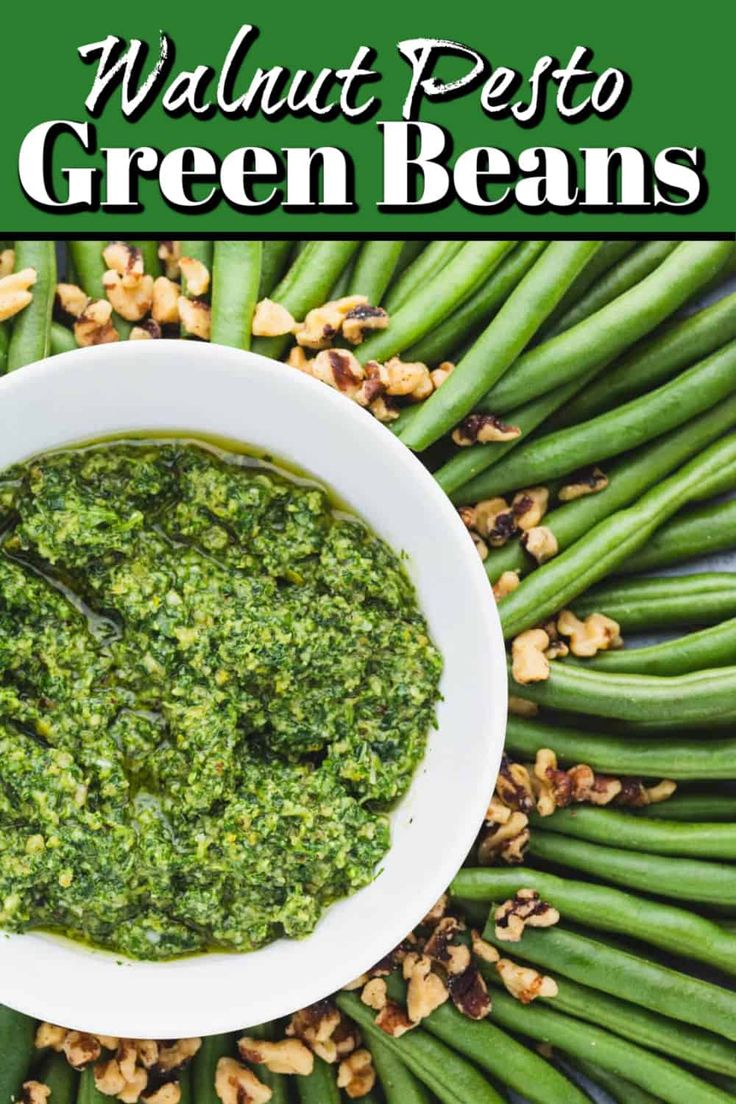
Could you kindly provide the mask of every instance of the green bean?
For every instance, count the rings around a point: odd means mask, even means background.
[[[261,273],[258,292],[258,300],[268,297],[286,271],[293,248],[293,240],[263,240]]]
[[[179,1104],[197,1104],[193,1096],[192,1088],[191,1071],[189,1067],[185,1067],[180,1071],[178,1084],[180,1088],[180,1100]],[[288,1096],[286,1100],[288,1104]]]
[[[675,373],[714,351],[736,337],[736,292],[682,320],[671,323],[636,345],[612,366],[606,375],[586,388],[553,419],[556,428],[584,421],[628,401],[671,378]]]
[[[650,1049],[657,1050],[669,1055],[676,1052],[681,1060],[714,1072],[729,1073],[736,1071],[736,1057],[732,1044],[721,1037],[698,1027],[673,1022],[671,1018],[633,1004],[629,1001],[589,987],[559,975],[555,980],[558,987],[557,996],[548,999],[556,1010],[595,1024],[624,1038],[630,1039]],[[480,963],[481,972],[494,985],[498,985],[498,975],[494,965]],[[522,945],[520,955],[524,957]]]
[[[678,971],[620,948],[611,941],[604,942],[581,932],[569,930],[559,924],[543,930],[526,928],[521,943],[513,946],[513,959],[519,957],[578,982],[676,1020],[709,1030],[732,1041],[736,1038],[736,992]],[[495,923],[491,917],[484,932],[484,938],[506,954],[510,949],[508,943],[498,939],[495,933]]]
[[[494,993],[494,1018],[508,1029],[549,1044],[571,1055],[575,1059],[593,1060],[601,1067],[647,1090],[655,1088],[659,1097],[670,1104],[723,1104],[732,1103],[730,1096],[673,1063],[630,1042],[619,1038],[594,1025],[586,1024],[538,1002],[525,1006],[503,992]]]
[[[212,273],[214,243],[210,240],[181,240],[180,243],[181,256],[187,258],[199,261]],[[182,293],[187,296],[188,292],[186,279],[182,273],[181,283]]]
[[[578,1058],[574,1063],[575,1068],[591,1082],[604,1091],[618,1104],[660,1104],[661,1098],[652,1094],[628,1081],[601,1068],[593,1063]]]
[[[573,306],[578,303],[596,281],[641,244],[635,240],[603,240],[601,247],[584,268],[563,297],[557,307],[552,313],[544,326],[540,331],[540,337],[544,340],[557,330],[557,323],[568,311]]]
[[[110,1096],[99,1091],[95,1085],[94,1074],[94,1067],[90,1066],[83,1070],[80,1077],[77,1100],[77,1104],[110,1104]],[[209,1104],[209,1100],[211,1099],[219,1104],[218,1098],[214,1096],[210,1098],[202,1098]],[[199,1098],[197,1098],[197,1104],[199,1104]]]
[[[690,856],[698,858],[736,860],[736,823],[728,824],[713,822],[689,823],[661,820],[647,821],[617,809],[582,808],[577,809],[559,809],[552,817],[544,818],[533,816],[532,822],[550,831],[598,843],[613,844],[618,848],[674,856]],[[730,949],[732,968],[736,971],[736,941]]]
[[[257,299],[261,268],[262,242],[257,240],[238,241],[228,240],[217,240],[214,246],[212,277],[211,343],[243,349],[250,349],[252,321]]]
[[[461,241],[436,240],[430,243],[419,253],[414,261],[405,269],[397,280],[393,282],[385,299],[384,308],[391,314],[395,313],[399,307],[408,302],[417,290],[423,288],[428,280],[433,280],[456,255],[467,242]]]
[[[33,300],[14,319],[7,355],[7,371],[12,371],[49,356],[52,313],[56,288],[56,265],[55,244],[54,240],[30,241],[16,241],[15,271],[33,267],[36,273],[36,281],[32,288]]]
[[[551,666],[550,675],[545,681],[525,686],[520,692],[524,698],[555,708],[626,720],[657,720],[668,709],[684,724],[706,723],[714,716],[726,712],[736,699],[736,666],[727,666],[672,676],[646,675],[600,671],[562,663]],[[510,686],[515,693],[518,685],[510,674]]]
[[[715,624],[721,620],[736,617],[736,572],[712,572],[675,576],[613,579],[591,589],[577,599],[574,608],[578,616],[584,617],[594,612],[602,612],[616,620],[624,631],[647,631],[653,629]]]
[[[289,1098],[289,1078],[283,1074],[273,1072],[261,1063],[251,1063],[257,1066],[256,1073],[259,1079],[271,1089],[272,1094],[270,1104],[288,1104]],[[248,1028],[244,1035],[257,1040],[274,1041],[277,1036],[274,1024],[267,1023]]]
[[[547,245],[546,241],[520,242],[502,261],[500,265],[472,295],[458,306],[456,310],[405,352],[405,360],[412,362],[437,363],[453,355],[476,326],[482,323],[487,325],[505,300],[530,269]]]
[[[330,291],[328,299],[333,300],[339,299],[348,295],[349,287],[351,283],[357,254],[354,254],[340,273]]]
[[[655,240],[643,243],[600,277],[559,319],[549,335],[552,336],[571,328],[592,315],[636,285],[654,271],[674,250],[678,244],[677,240],[661,241]]]
[[[379,306],[394,273],[405,243],[404,241],[381,240],[365,241],[357,256],[349,287],[348,294],[353,295],[357,294],[366,296],[369,303]]]
[[[736,662],[736,617],[717,625],[651,646],[614,651],[599,655],[590,661],[590,668],[603,671],[630,672],[649,675],[676,675],[731,665]]]
[[[625,559],[618,569],[620,573],[628,574],[653,570],[677,564],[686,560],[736,548],[736,499],[723,503],[715,503],[693,509],[675,517],[634,554]]]
[[[520,1093],[532,1104],[584,1104],[585,1097],[566,1077],[538,1055],[501,1030],[489,1020],[473,1021],[464,1016],[447,1002],[422,1021],[423,1029],[438,1038],[454,1052],[461,1054],[502,1083]],[[389,997],[405,1004],[406,984],[394,974],[388,981]]]
[[[56,355],[60,353],[75,350],[78,346],[73,332],[66,327],[56,322],[52,322],[50,336],[50,348],[49,355]]]
[[[95,299],[102,299],[106,297],[103,279],[106,267],[102,254],[108,243],[107,241],[78,241],[70,240],[67,245],[79,284],[89,297]]]
[[[726,473],[736,475],[736,435],[716,442],[671,475],[646,492],[634,505],[614,513],[593,527],[587,535],[534,572],[498,604],[505,635],[511,637],[557,611],[610,572],[650,540],[652,533],[678,509],[698,496],[709,479],[722,479]]]
[[[364,1005],[355,993],[342,992],[336,996],[337,1004],[345,1014],[357,1022],[369,1047],[377,1038],[444,1104],[501,1104],[502,1098],[498,1093],[476,1069],[443,1043],[430,1036],[422,1029],[416,1029],[398,1039],[386,1035],[374,1024],[374,1013]]]
[[[129,241],[131,246],[139,250],[143,258],[144,272],[154,277],[160,275],[161,269],[161,265],[158,253],[158,241],[148,240]]]
[[[489,390],[478,408],[502,414],[523,402],[580,375],[595,365],[607,364],[674,312],[718,270],[729,250],[729,242],[683,242],[649,276],[586,319],[525,353],[501,381]]]
[[[418,407],[416,412],[399,436],[412,449],[421,450],[429,446],[476,407],[479,400],[509,368],[525,347],[588,259],[599,248],[600,242],[555,241],[549,244],[488,325],[440,389]],[[512,406],[520,405],[533,395],[523,395]],[[550,390],[552,385],[542,389]]]
[[[567,727],[552,727],[510,715],[507,725],[507,750],[533,759],[540,748],[552,748],[564,763],[588,763],[594,770],[606,774],[672,778],[677,781],[733,779],[736,759],[736,738],[720,738],[697,741],[690,737],[685,738],[670,736],[659,744],[651,740],[580,731]]]
[[[371,1039],[370,1048],[378,1078],[385,1095],[387,1104],[430,1104],[430,1098],[424,1086],[394,1053],[376,1036]]]
[[[43,1084],[50,1090],[50,1104],[76,1104],[78,1091],[78,1074],[68,1063],[65,1056],[61,1054],[52,1054],[43,1061],[36,1077]]]
[[[234,1057],[236,1053],[234,1038],[231,1034],[223,1034],[203,1037],[201,1048],[195,1056],[191,1066],[191,1081],[193,1098],[197,1104],[220,1104],[219,1098],[215,1092],[215,1078],[218,1061],[223,1057]]]
[[[349,262],[359,245],[358,241],[341,241],[324,240],[308,242],[295,258],[285,276],[273,290],[270,297],[289,311],[300,322],[310,310],[323,304],[328,298],[337,278]],[[282,355],[289,343],[289,334],[281,337],[257,338],[252,343],[253,351],[276,359]]]
[[[588,842],[537,829],[528,847],[531,855],[608,880],[625,887],[655,894],[665,898],[731,907],[736,906],[736,869],[726,863],[630,851]]]
[[[0,1104],[10,1104],[14,1100],[31,1066],[34,1050],[35,1023],[31,1018],[0,1004]]]
[[[511,869],[483,868],[462,868],[452,883],[452,894],[465,900],[489,902],[512,896],[521,889],[536,889],[542,898],[559,910],[566,919],[601,931],[617,933],[640,940],[665,951],[695,959],[730,973],[736,972],[736,938],[713,922],[678,906],[648,900],[610,886],[575,880],[524,867]]]
[[[7,359],[9,340],[9,330],[6,323],[0,321],[0,376],[4,375],[7,370]]]
[[[302,1104],[340,1104],[340,1095],[336,1081],[336,1068],[328,1064],[319,1057],[315,1057],[313,1072],[306,1076],[300,1076],[296,1078],[299,1099]]]
[[[384,361],[400,352],[418,338],[432,329],[436,322],[447,316],[498,264],[514,243],[510,241],[480,241],[467,243],[442,269],[433,279],[428,279],[422,288],[415,291],[410,299],[400,305],[392,316],[388,328],[377,332],[357,348],[356,354],[362,365],[371,360]]]
[[[736,393],[692,420],[632,452],[614,460],[606,469],[608,485],[603,491],[562,504],[545,515],[544,524],[554,535],[559,550],[563,550],[590,532],[593,527],[616,511],[628,506],[649,489],[707,446],[718,440],[736,424]],[[490,579],[495,582],[505,570],[513,570],[523,575],[530,571],[534,562],[519,541],[514,541],[491,551],[484,564]],[[464,498],[465,502],[474,502],[484,497],[475,493],[483,477],[452,495],[454,501]]]
[[[715,793],[711,791],[705,792],[683,792],[679,791],[665,802],[652,804],[631,810],[638,816],[654,819],[675,820],[689,822],[736,822],[736,794]]]
[[[528,441],[464,489],[473,501],[561,476],[577,467],[601,461],[647,442],[665,432],[681,426],[690,419],[721,402],[734,392],[736,385],[736,340],[664,385],[614,410],[582,423]]]

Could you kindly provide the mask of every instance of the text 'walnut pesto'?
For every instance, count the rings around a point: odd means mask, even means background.
[[[370,882],[390,843],[386,809],[405,792],[423,755],[437,700],[441,663],[399,558],[356,518],[334,508],[322,488],[254,460],[190,442],[108,442],[39,457],[0,476],[0,512],[4,532],[0,569],[0,925],[11,930],[48,927],[137,958],[163,958],[213,948],[248,951],[282,935],[300,937],[312,931],[326,905]]]

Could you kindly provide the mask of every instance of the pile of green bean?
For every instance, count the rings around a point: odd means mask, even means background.
[[[492,988],[493,1011],[485,1022],[468,1021],[448,1002],[401,1039],[383,1034],[356,993],[337,994],[337,1006],[358,1024],[378,1077],[365,1104],[496,1104],[515,1092],[534,1104],[580,1104],[589,1097],[577,1084],[578,1074],[625,1104],[713,1104],[736,1099],[736,680],[736,571],[689,571],[688,560],[736,548],[736,296],[729,281],[736,269],[734,241],[200,241],[178,242],[179,252],[209,269],[210,341],[286,359],[293,338],[251,336],[255,305],[267,296],[301,322],[309,311],[338,296],[361,295],[388,312],[389,323],[352,350],[361,364],[398,357],[434,368],[449,360],[454,371],[423,402],[405,402],[391,430],[426,463],[455,505],[469,507],[537,485],[550,486],[550,507],[542,520],[558,551],[539,566],[516,535],[484,560],[490,584],[513,571],[520,582],[498,601],[507,641],[570,608],[581,619],[600,612],[618,623],[627,645],[589,658],[555,659],[544,681],[517,685],[509,665],[510,690],[539,709],[538,716],[510,716],[506,751],[512,759],[530,764],[542,748],[553,749],[562,768],[584,763],[602,775],[675,780],[678,792],[660,805],[577,806],[530,818],[531,838],[523,866],[463,867],[450,889],[456,908],[482,925],[500,902],[529,887],[561,912],[561,922],[548,930],[526,930],[520,943],[507,945],[487,922],[484,937],[513,960],[541,968],[556,979],[559,995],[524,1006],[504,992],[493,966],[482,967]],[[15,242],[16,267],[36,269],[32,304],[0,327],[0,374],[76,346],[72,325],[53,305],[58,280],[79,285],[90,298],[104,298],[104,240]],[[0,1007],[0,1104],[16,1100],[22,1081],[35,1076],[52,1088],[51,1104],[103,1104],[90,1069],[78,1074],[58,1055],[34,1051],[32,1021]],[[310,1077],[288,1077],[257,1067],[276,1104],[337,1104],[349,1098],[337,1087],[336,1068],[318,1060]],[[220,1057],[237,1055],[235,1035],[208,1038],[180,1081],[183,1104],[217,1104],[215,1070]],[[513,441],[457,447],[451,434],[468,414],[494,414],[522,431]],[[603,489],[568,502],[554,496],[581,469],[594,464],[606,473]],[[165,273],[166,251],[156,242],[130,242],[140,250],[149,276]],[[667,633],[664,642],[631,647],[630,634]],[[128,338],[132,323],[112,314],[119,339]],[[283,1023],[249,1030],[281,1039]],[[403,982],[393,977],[391,996],[404,1000]]]

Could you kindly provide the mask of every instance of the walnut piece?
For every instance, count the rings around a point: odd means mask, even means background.
[[[75,318],[79,318],[83,312],[88,302],[88,296],[81,288],[74,284],[66,283],[58,283],[56,289],[56,299],[61,310],[65,313]]]
[[[496,520],[499,515],[508,512],[508,502],[502,497],[494,497],[478,502],[473,509],[473,517],[474,523],[472,527],[483,537],[489,536],[496,526]]]
[[[446,1002],[449,996],[449,991],[441,978],[432,969],[432,959],[427,955],[409,954],[404,963],[404,976],[408,980],[407,1001],[407,1012],[411,1021],[417,1024]]]
[[[140,1100],[146,1104],[179,1104],[181,1097],[181,1090],[180,1085],[176,1082],[167,1082],[150,1092],[146,1091],[141,1095]]]
[[[554,979],[544,975],[529,967],[523,967],[507,959],[502,958],[496,964],[496,968],[506,989],[512,996],[523,1004],[527,1004],[539,997],[553,998],[558,994],[558,987]]]
[[[520,581],[517,571],[508,570],[503,572],[493,587],[493,593],[496,601],[500,601],[504,597],[511,593],[518,588]]]
[[[102,250],[102,256],[109,270],[121,277],[133,277],[132,284],[144,275],[144,267],[143,256],[140,250],[122,241],[112,241]]]
[[[448,361],[444,361],[438,365],[438,367],[430,372],[431,379],[435,390],[444,384],[455,369],[455,364]]]
[[[497,908],[494,914],[496,938],[508,942],[519,942],[526,927],[549,927],[559,922],[559,912],[541,899],[537,891],[530,889],[520,889],[515,895]]]
[[[378,1014],[375,1023],[384,1033],[394,1038],[398,1038],[410,1031],[418,1025],[411,1020],[407,1012],[396,1002],[389,1000],[386,1005]]]
[[[186,296],[180,296],[178,300],[178,312],[180,321],[187,332],[193,336],[205,340],[209,340],[211,327],[211,313],[209,305],[200,300],[191,299]]]
[[[389,316],[383,308],[371,306],[366,303],[352,308],[344,318],[342,325],[342,333],[344,338],[352,344],[356,345],[362,343],[367,333],[386,329],[389,323]]]
[[[524,852],[530,838],[530,834],[528,826],[528,817],[523,813],[514,811],[507,822],[490,831],[483,837],[478,850],[478,860],[481,865],[491,865],[499,858],[510,864],[522,863],[524,856]]]
[[[549,501],[549,489],[544,486],[535,486],[518,492],[513,498],[511,507],[515,517],[518,528],[525,532],[539,525],[547,509]]]
[[[20,1104],[46,1104],[51,1094],[51,1090],[47,1085],[35,1080],[30,1080],[23,1083]]]
[[[367,1006],[378,1012],[384,1008],[387,1002],[387,988],[385,980],[381,978],[375,978],[368,980],[361,992],[361,1001]]]
[[[0,250],[0,279],[4,278],[12,273],[15,265],[15,251],[11,248]]]
[[[570,639],[570,648],[573,654],[580,657],[591,657],[602,651],[619,648],[623,645],[619,624],[614,620],[600,613],[591,614],[583,620],[578,619],[571,610],[564,610],[557,616],[557,631]]]
[[[491,1010],[491,1002],[486,983],[475,964],[471,964],[462,974],[451,976],[449,980],[451,999],[456,1008],[466,1017],[478,1021],[487,1017]]]
[[[159,276],[154,280],[152,295],[152,318],[161,325],[170,324],[175,324],[179,323],[178,300],[181,293],[180,285],[174,282],[165,276]]]
[[[587,495],[599,493],[607,488],[609,481],[604,472],[598,467],[590,467],[575,473],[571,480],[571,482],[561,487],[558,493],[559,502],[568,502]]]
[[[128,336],[128,340],[141,340],[160,339],[162,336],[161,326],[152,318],[144,320],[140,325],[133,326]]]
[[[101,1047],[96,1037],[87,1033],[76,1031],[69,1031],[66,1035],[62,1048],[69,1064],[79,1070],[83,1068],[100,1057]]]
[[[379,422],[386,424],[396,420],[400,415],[400,411],[385,400],[384,397],[380,396],[372,402],[369,407],[370,411]]]
[[[283,306],[265,297],[257,304],[252,321],[252,332],[254,336],[273,337],[286,335],[292,333],[296,327],[296,323],[290,312]],[[303,359],[306,363],[306,354],[302,352]],[[302,350],[302,346],[296,346],[297,350]],[[295,366],[301,367],[304,365],[300,364]]]
[[[201,1038],[194,1037],[180,1039],[170,1044],[160,1044],[156,1066],[160,1071],[169,1072],[180,1068],[199,1052],[202,1044]]]
[[[507,756],[503,754],[496,785],[496,792],[501,802],[513,809],[527,813],[534,809],[534,794],[530,774],[526,767],[522,764],[512,762]]]
[[[421,922],[421,926],[433,926],[439,923],[446,914],[449,903],[449,893],[444,893],[438,900],[429,912],[425,916]]]
[[[0,278],[0,322],[12,317],[28,306],[32,301],[33,296],[29,289],[35,284],[37,276],[36,270],[32,268],[26,268],[19,272],[10,274]]]
[[[153,303],[154,285],[154,279],[152,275],[132,276],[124,276],[111,269],[103,274],[102,282],[108,299],[117,313],[123,318],[129,321],[139,321],[150,311]]]
[[[89,300],[82,314],[74,324],[74,332],[77,343],[80,347],[86,347],[119,341],[119,335],[112,323],[112,305],[106,300]]]
[[[454,443],[462,447],[478,444],[509,441],[518,438],[521,434],[521,428],[506,423],[496,415],[489,413],[474,413],[467,416],[452,433],[452,439]]]
[[[342,1030],[344,1021],[340,1011],[328,1000],[324,1000],[294,1014],[286,1030],[287,1037],[300,1039],[319,1057],[330,1064],[336,1062],[338,1057],[338,1046],[341,1042],[347,1045],[346,1040],[350,1037],[350,1033],[345,1034]]]
[[[240,1065],[235,1059],[225,1057],[219,1059],[216,1069],[215,1080],[215,1091],[222,1104],[267,1104],[271,1099],[272,1093],[270,1088],[259,1081],[253,1072]]]
[[[547,631],[537,628],[524,631],[513,640],[512,647],[512,675],[515,682],[521,685],[525,685],[549,679],[550,669],[549,662],[545,653],[549,646],[550,640]]]
[[[337,1079],[337,1088],[345,1090],[346,1094],[351,1100],[365,1096],[372,1091],[376,1082],[376,1076],[371,1053],[365,1049],[359,1049],[340,1063]]]
[[[405,362],[395,355],[384,365],[388,374],[387,394],[394,397],[407,396],[419,400],[426,398],[434,390],[427,365],[421,362]]]
[[[551,529],[546,526],[535,526],[526,531],[521,538],[523,545],[527,551],[539,564],[543,564],[556,555],[559,549],[557,539]]]
[[[340,332],[347,315],[357,307],[368,304],[366,296],[354,295],[331,301],[309,311],[302,325],[296,328],[296,340],[300,345],[317,350],[326,349]]]
[[[172,280],[177,280],[180,274],[179,264],[181,255],[181,242],[174,240],[160,240],[157,252],[159,259],[164,262],[165,275]]]
[[[245,1036],[238,1041],[238,1049],[242,1059],[252,1064],[261,1064],[274,1073],[289,1075],[309,1076],[312,1072],[314,1065],[314,1055],[300,1039],[289,1038],[275,1042],[259,1040]]]
[[[500,958],[500,953],[495,946],[483,939],[478,931],[474,930],[471,933],[473,953],[482,961],[486,963],[493,964],[497,963]]]
[[[41,1049],[49,1048],[58,1053],[62,1051],[64,1042],[68,1033],[68,1029],[46,1022],[42,1022],[38,1027],[36,1031],[34,1043],[35,1047]]]
[[[207,294],[210,287],[210,272],[206,265],[200,260],[182,255],[179,261],[179,266],[182,279],[185,283],[187,294],[196,298]]]

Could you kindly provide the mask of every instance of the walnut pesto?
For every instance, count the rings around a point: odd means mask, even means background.
[[[368,883],[389,846],[387,807],[404,793],[423,755],[437,700],[441,663],[399,558],[357,519],[335,508],[322,488],[266,464],[195,442],[114,442],[42,456],[0,475],[0,826],[0,925],[6,929],[50,928],[133,957],[155,959],[217,948],[247,951],[283,935],[301,937],[312,931],[326,905]]]

